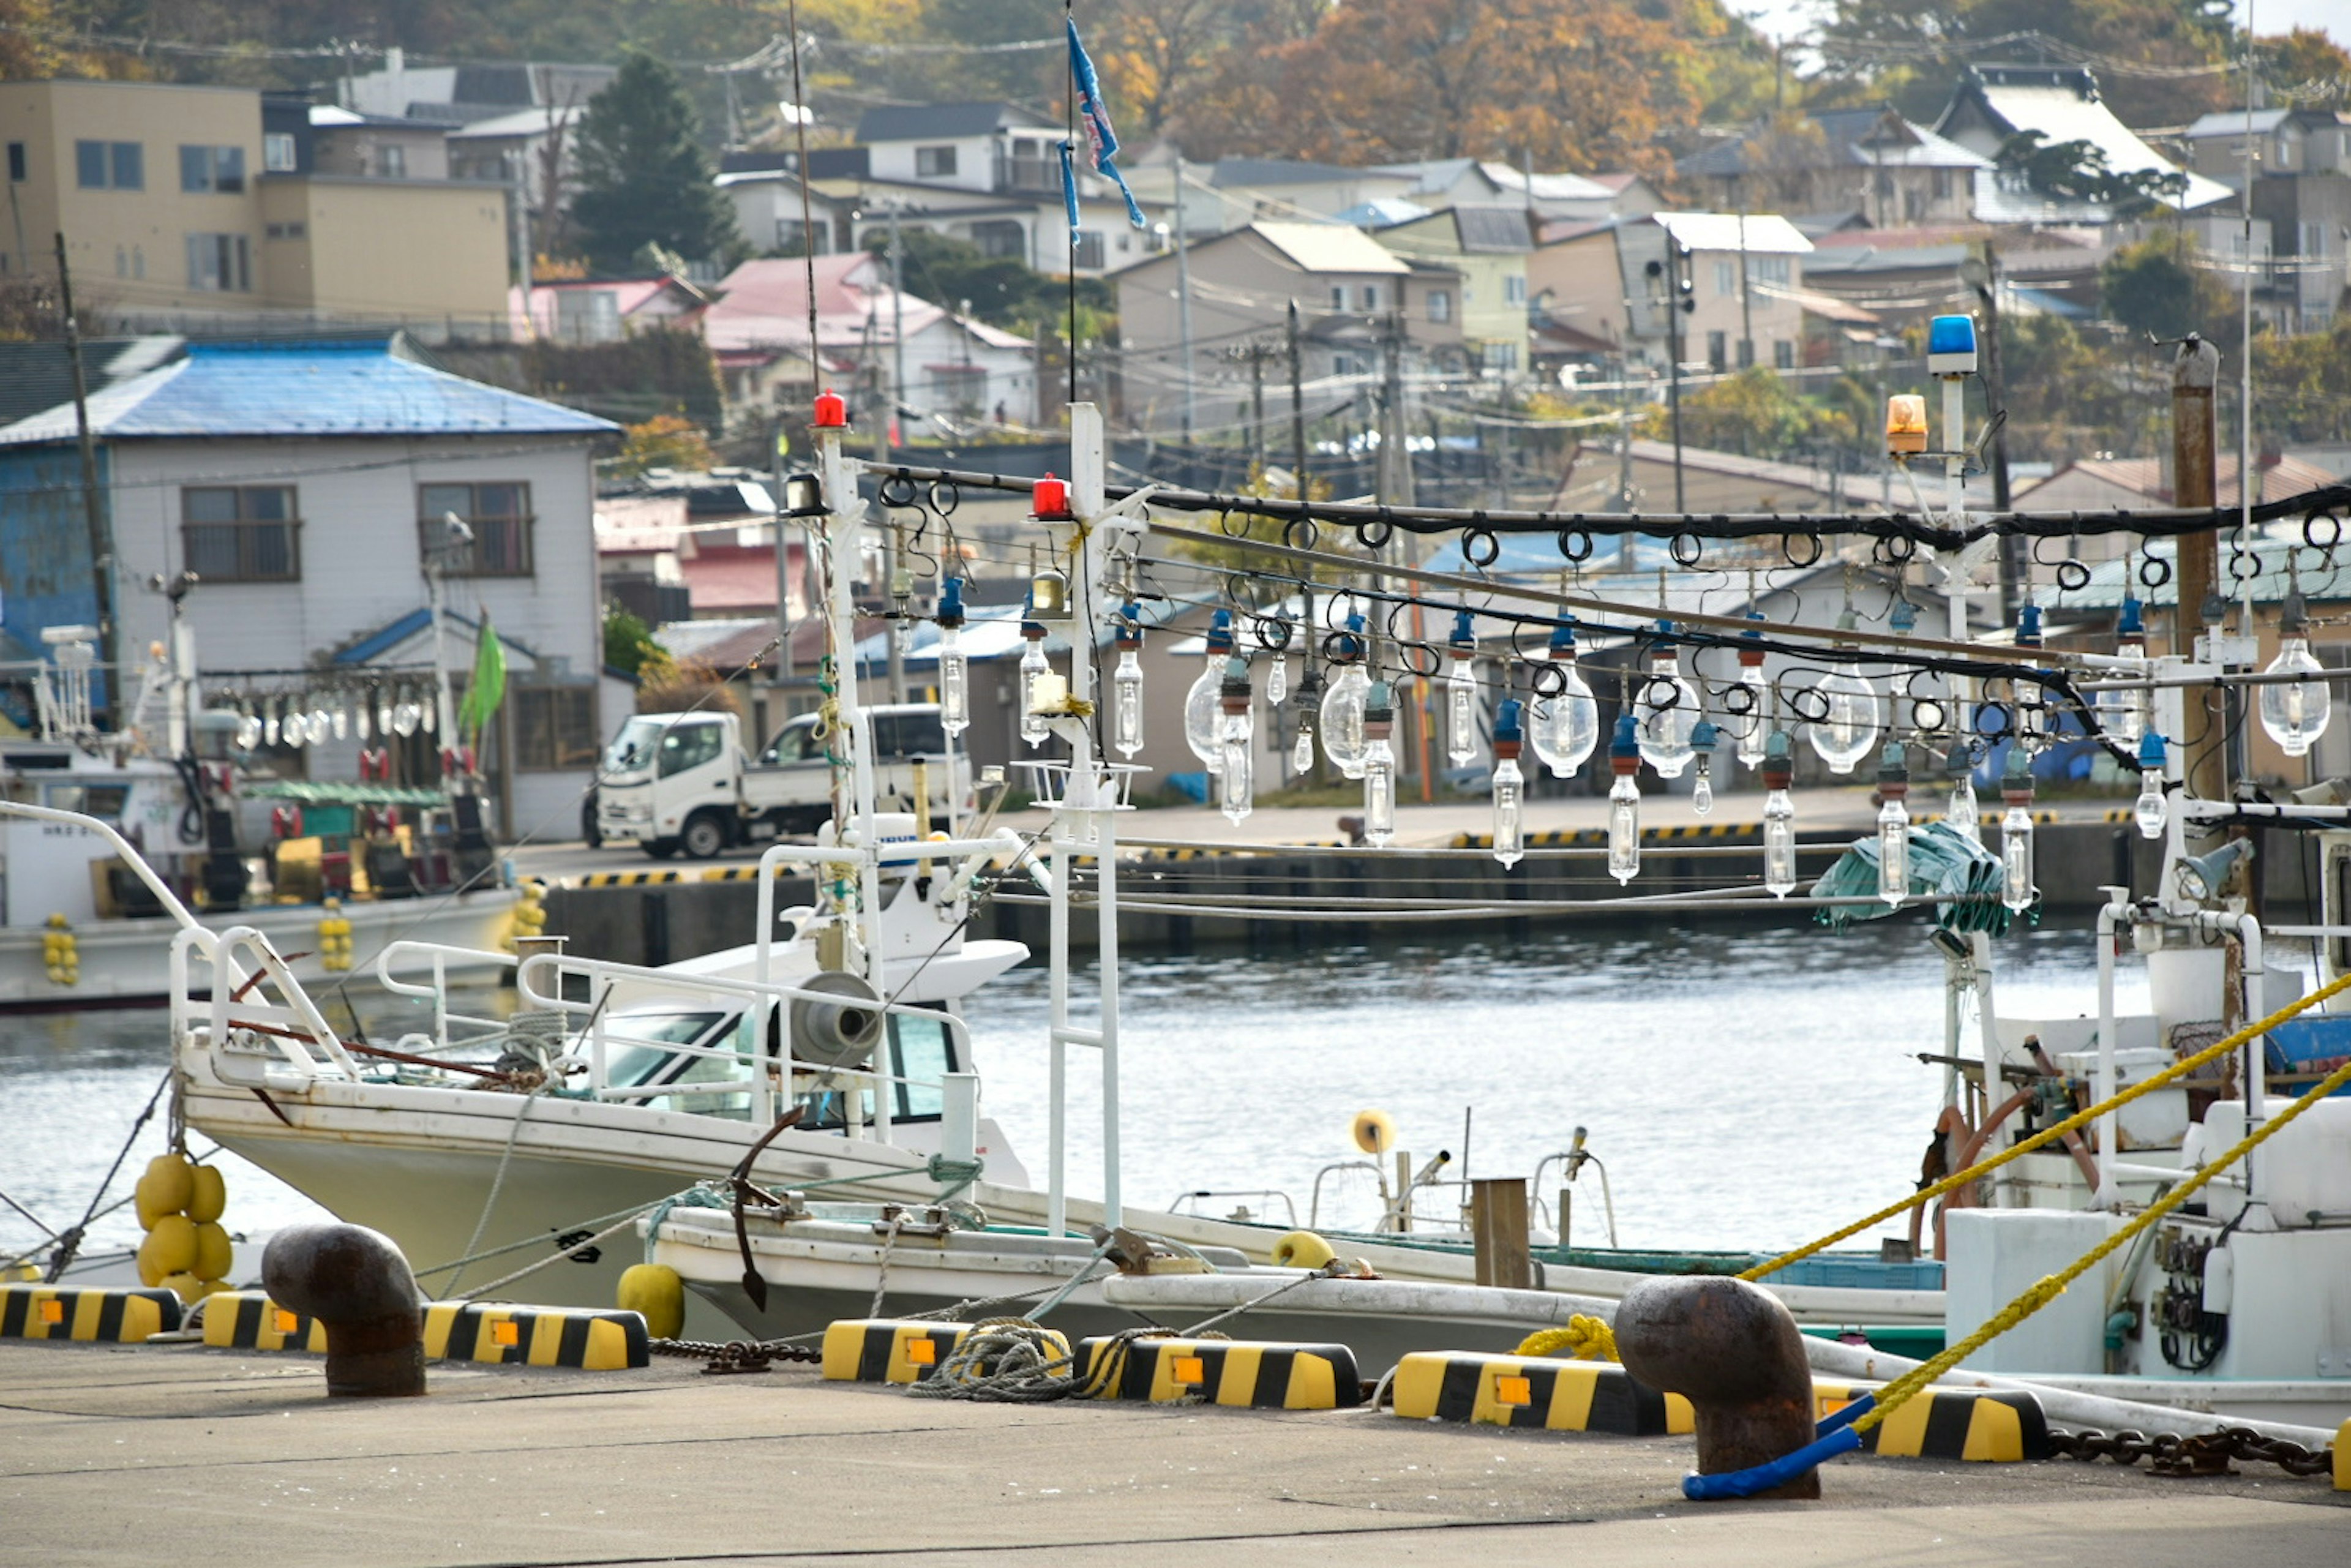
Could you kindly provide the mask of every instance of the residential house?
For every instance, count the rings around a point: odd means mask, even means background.
[[[1283,223],[1331,218],[1365,203],[1389,199],[1414,200],[1421,177],[1410,169],[1363,169],[1294,160],[1228,157],[1217,160],[1207,173],[1207,190],[1191,197],[1210,213],[1187,214],[1187,226],[1196,232],[1205,225],[1222,230],[1237,228],[1259,219]]]
[[[1610,214],[1625,219],[1635,219],[1647,216],[1670,205],[1664,194],[1646,176],[1629,170],[1597,173],[1589,177],[1591,182],[1610,193]]]
[[[509,831],[576,821],[579,796],[594,777],[600,727],[601,616],[592,533],[592,444],[616,427],[589,415],[427,368],[393,340],[195,343],[185,357],[115,383],[88,400],[112,556],[119,646],[134,651],[168,636],[169,601],[141,585],[192,571],[199,582],[184,600],[207,700],[329,695],[354,706],[371,693],[429,691],[435,657],[425,564],[437,554],[447,581],[444,657],[463,681],[486,620],[506,645],[509,685],[484,757]],[[95,580],[78,489],[75,410],[68,403],[0,429],[0,630],[36,646],[42,625],[96,621]],[[321,778],[357,777],[356,735],[279,760]],[[432,779],[431,734],[402,745],[402,778]],[[452,549],[444,526],[454,514],[468,536]]]
[[[1425,290],[1426,308],[1434,319],[1458,314],[1464,356],[1472,371],[1516,375],[1526,363],[1529,325],[1528,256],[1533,246],[1526,209],[1505,205],[1455,205],[1429,214],[1377,228],[1374,235],[1381,246],[1409,261],[1437,261],[1458,275],[1458,299],[1441,279],[1432,278]]]
[[[581,109],[617,75],[617,68],[608,65],[513,61],[474,62],[420,68],[408,65],[402,47],[387,48],[381,68],[342,78],[337,82],[340,105],[369,116],[423,120],[445,125],[466,125],[534,107]]]
[[[857,182],[862,179],[862,148],[857,152],[859,172],[845,178],[811,177],[804,192],[789,154],[728,154],[715,182],[735,206],[737,230],[748,244],[762,252],[789,256],[805,253],[821,256],[855,247],[854,220],[862,212],[856,198]],[[1025,227],[1019,235],[1017,253],[1026,259],[1029,239]]]
[[[1432,210],[1460,205],[1516,207],[1534,222],[1555,220],[1593,221],[1615,214],[1618,192],[1586,177],[1566,173],[1530,173],[1505,162],[1461,158],[1380,165],[1377,172],[1412,174],[1418,183],[1406,198]]]
[[[678,558],[690,540],[686,524],[686,497],[681,494],[621,493],[597,496],[593,521],[601,603],[621,607],[651,627],[692,618],[692,600]]]
[[[2095,150],[2109,174],[2150,173],[2168,183],[2158,199],[2173,211],[2192,212],[2231,199],[2232,191],[2214,180],[2171,163],[2121,121],[2103,101],[2094,71],[2083,66],[1990,64],[1970,68],[1933,130],[1936,134],[1998,164],[2001,153],[2020,133],[2039,132],[2043,148],[2080,141]],[[2109,203],[2057,194],[2032,187],[2020,171],[1996,168],[1976,182],[1974,216],[1993,225],[2105,224],[2117,215]]]
[[[1292,301],[1301,308],[1303,371],[1316,398],[1327,404],[1332,378],[1361,378],[1376,374],[1387,318],[1401,311],[1406,349],[1423,355],[1460,356],[1459,272],[1434,260],[1416,267],[1356,228],[1338,224],[1259,221],[1187,247],[1195,362],[1185,366],[1176,256],[1156,256],[1117,275],[1126,417],[1154,428],[1167,425],[1182,403],[1187,369],[1193,381],[1195,417],[1201,428],[1245,421],[1251,402],[1249,372],[1228,351],[1248,339],[1278,342]]]
[[[186,329],[241,329],[283,320],[407,323],[421,333],[504,333],[507,214],[503,195],[453,183],[351,177],[301,164],[301,139],[282,104],[266,127],[264,96],[250,89],[117,81],[48,80],[0,82],[0,141],[5,143],[7,193],[16,226],[1,232],[0,272],[48,273],[56,266],[43,236],[63,232],[85,320]]]
[[[686,324],[711,301],[709,294],[671,273],[655,273],[633,277],[559,280],[535,284],[528,290],[512,291],[517,312],[514,335],[574,344],[612,343],[637,330],[669,329]]]
[[[1642,221],[1615,227],[1621,270],[1618,298],[1625,301],[1628,337],[1653,363],[1666,364],[1669,343],[1677,336],[1680,362],[1719,371],[1764,363],[1783,371],[1796,368],[1802,361],[1804,327],[1801,299],[1804,263],[1815,247],[1794,225],[1780,214],[1660,212]],[[1679,296],[1689,303],[1669,329],[1667,302],[1678,284],[1687,285]]]
[[[1623,220],[1608,219],[1596,222],[1558,222],[1542,225],[1525,260],[1531,327],[1540,361],[1621,354],[1630,324],[1617,234]]]
[[[2256,283],[2284,330],[2297,332],[2325,330],[2345,305],[2345,291],[2351,287],[2351,114],[2331,109],[2307,108],[2257,110],[2252,117],[2253,154],[2252,211],[2274,236],[2274,266]],[[2246,175],[2246,114],[2224,111],[2203,116],[2185,131],[2194,170],[2231,187],[2241,187]]]
[[[1976,180],[1991,170],[1991,160],[1907,120],[1890,107],[1813,112],[1789,128],[1766,120],[1677,162],[1677,172],[1720,211],[1757,208],[1792,213],[1855,212],[1878,228],[1970,221],[1974,212]]]
[[[719,298],[702,314],[703,329],[725,379],[731,410],[765,420],[778,408],[802,408],[814,394],[809,340],[809,274],[816,277],[817,356],[826,378],[856,374],[872,388],[887,387],[904,370],[904,384],[891,389],[895,406],[904,413],[962,423],[991,416],[999,407],[1017,418],[1033,412],[1037,396],[1032,347],[1026,340],[929,301],[891,289],[887,267],[862,250],[813,258],[763,258],[743,263],[722,281]]]
[[[300,118],[281,130],[271,129],[265,136],[265,167],[273,172],[315,172],[348,177],[389,180],[445,181],[451,177],[447,127],[427,121],[362,114],[333,104],[311,104],[304,94],[296,105]],[[272,135],[284,139],[272,146]],[[290,153],[292,164],[281,162]]]

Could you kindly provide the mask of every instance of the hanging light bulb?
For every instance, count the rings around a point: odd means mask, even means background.
[[[248,706],[243,709],[235,731],[235,738],[238,750],[251,751],[262,743],[264,735],[264,722]]]
[[[2012,731],[2014,742],[2029,754],[2035,754],[2048,747],[2045,693],[2037,682],[2021,679],[2011,682],[2013,696]],[[2028,601],[2020,606],[2014,644],[2020,650],[2038,650],[2043,646],[2042,611],[2038,605]]]
[[[1740,727],[1737,740],[1738,761],[1752,769],[1761,765],[1770,735],[1771,695],[1764,673],[1765,653],[1761,646],[1761,632],[1750,629],[1742,632],[1738,654],[1738,684],[1747,694],[1745,713],[1740,716]],[[1762,616],[1750,612],[1748,620],[1761,622]]]
[[[1714,752],[1719,743],[1719,731],[1709,720],[1701,719],[1692,731],[1691,740],[1694,751],[1695,778],[1691,805],[1696,814],[1702,816],[1710,812],[1714,798],[1710,774]]]
[[[1506,868],[1514,865],[1523,856],[1523,779],[1518,759],[1523,738],[1521,724],[1522,704],[1517,699],[1506,698],[1498,706],[1493,730],[1494,764],[1491,778],[1493,819],[1492,849],[1495,859]]]
[[[1224,659],[1233,652],[1231,612],[1219,609],[1213,613],[1207,637],[1207,654],[1203,669],[1187,692],[1185,706],[1185,735],[1187,746],[1210,774],[1217,772],[1222,765],[1222,753],[1217,736]]]
[[[942,727],[949,737],[959,736],[970,723],[968,698],[968,657],[961,643],[961,629],[966,622],[962,579],[948,576],[942,583],[935,617],[939,634],[936,659]]]
[[[355,737],[364,745],[371,738],[371,720],[374,710],[374,704],[369,696],[363,694],[352,710],[350,721]]]
[[[1622,883],[1629,883],[1638,873],[1640,854],[1639,792],[1636,777],[1641,758],[1636,720],[1630,712],[1619,716],[1610,748],[1611,768],[1614,776],[1609,795],[1608,838],[1608,870]]]
[[[1143,642],[1137,603],[1131,601],[1124,605],[1116,622],[1115,641],[1119,657],[1113,676],[1113,743],[1123,755],[1131,758],[1144,746],[1143,695],[1144,676],[1138,659]]]
[[[1046,717],[1037,711],[1040,681],[1052,673],[1043,647],[1046,632],[1044,625],[1028,615],[1026,604],[1019,632],[1025,645],[1019,666],[1017,687],[1019,697],[1019,733],[1024,743],[1032,747],[1042,744],[1050,732]]]
[[[2135,804],[2135,820],[2144,838],[2156,841],[2163,836],[2168,816],[2168,801],[2165,790],[2167,758],[2165,744],[2160,735],[2150,730],[2140,738],[2138,756],[2141,789]]]
[[[1945,770],[1951,782],[1944,824],[1951,830],[1980,843],[1980,808],[1973,783],[1974,757],[1967,742],[1956,741],[1945,755]]]
[[[2261,685],[2258,708],[2262,727],[2290,758],[2303,758],[2325,731],[2331,719],[2331,696],[2325,680],[2296,680]],[[2324,668],[2310,652],[2307,637],[2307,612],[2298,586],[2287,595],[2281,615],[2281,650],[2264,672],[2268,675],[2320,674]]]
[[[376,731],[379,736],[387,736],[394,733],[394,703],[392,692],[387,688],[379,688],[375,699],[376,719]]]
[[[1564,622],[1551,633],[1548,650],[1549,659],[1561,674],[1560,690],[1547,696],[1537,691],[1528,737],[1537,757],[1555,778],[1573,777],[1597,747],[1599,725],[1597,698],[1579,669],[1573,622]]]
[[[1467,767],[1475,760],[1478,748],[1476,716],[1479,692],[1475,666],[1476,643],[1470,612],[1458,611],[1449,643],[1450,665],[1446,683],[1447,752],[1455,767]]]
[[[1392,841],[1395,830],[1395,761],[1390,742],[1394,716],[1391,687],[1384,680],[1368,682],[1363,717],[1364,746],[1362,762],[1366,839],[1375,847],[1385,847]]]
[[[1227,657],[1221,674],[1218,740],[1220,752],[1219,806],[1228,820],[1237,824],[1251,812],[1253,802],[1253,719],[1251,710],[1251,694],[1246,662],[1237,654]]]
[[[1878,792],[1882,800],[1877,819],[1880,896],[1891,905],[1897,905],[1908,892],[1910,818],[1907,804],[1909,779],[1906,747],[1896,740],[1883,747],[1878,775]]]
[[[1785,731],[1774,730],[1768,737],[1760,772],[1768,793],[1763,812],[1764,886],[1776,897],[1784,898],[1797,883],[1794,811],[1789,789],[1792,781],[1792,747]]]
[[[1845,657],[1813,688],[1826,707],[1823,719],[1806,724],[1807,740],[1834,774],[1848,775],[1874,747],[1881,727],[1876,690],[1862,675],[1847,649]],[[1840,632],[1855,629],[1855,613],[1847,609],[1837,624]]]
[[[2112,738],[2127,743],[2137,742],[2146,731],[2149,693],[2143,685],[2098,692],[2096,703],[2101,727]],[[2113,671],[2110,679],[2127,679],[2148,663],[2141,602],[2133,597],[2123,599],[2117,623],[2116,657],[2131,664],[2133,669]]]
[[[419,725],[425,733],[433,733],[437,730],[438,712],[438,700],[426,700],[417,704]]]
[[[1679,673],[1669,622],[1659,622],[1659,638],[1653,643],[1649,671],[1636,700],[1638,752],[1663,779],[1673,779],[1683,772],[1694,754],[1690,737],[1703,713],[1698,693]]]
[[[331,713],[322,705],[311,707],[308,715],[305,728],[308,742],[312,745],[324,744],[333,737],[333,720]]]
[[[401,738],[407,738],[418,732],[422,719],[423,708],[413,700],[402,700],[393,706],[391,730]]]
[[[2034,827],[2031,809],[2035,795],[2029,757],[2021,747],[2011,747],[2001,783],[2006,809],[2001,822],[2002,902],[2011,912],[2022,913],[2032,905],[2038,894],[2034,884]]]
[[[1302,779],[1311,773],[1314,766],[1314,727],[1319,713],[1322,690],[1319,669],[1310,653],[1302,662],[1301,677],[1295,695],[1296,736],[1291,751],[1292,776]]]
[[[347,705],[339,697],[331,713],[331,728],[333,738],[339,741],[349,737],[350,724],[350,716]]]
[[[1259,639],[1270,660],[1265,695],[1270,714],[1286,699],[1289,692],[1287,663],[1282,645],[1279,645],[1266,634],[1266,622],[1260,622]],[[1286,630],[1288,622],[1285,618],[1280,622]]]
[[[264,744],[274,747],[279,743],[281,731],[280,716],[280,699],[273,695],[267,699],[263,708],[262,737]]]
[[[1345,629],[1337,643],[1337,669],[1321,703],[1319,730],[1323,754],[1348,779],[1363,779],[1366,741],[1364,716],[1372,682],[1364,666],[1364,616],[1351,612],[1345,619]]]

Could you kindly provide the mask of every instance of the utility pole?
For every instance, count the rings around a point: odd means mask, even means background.
[[[886,423],[894,415],[896,405],[904,398],[906,384],[904,332],[902,252],[899,207],[893,200],[887,207],[889,222],[890,276],[893,295],[893,364],[889,410],[885,416],[883,441],[887,441]]]
[[[767,727],[771,734],[780,726],[787,700],[783,689],[795,674],[791,637],[789,559],[787,539],[786,435],[781,413],[777,418],[772,446],[772,488],[778,653],[772,670],[776,691],[776,708]]]
[[[1982,312],[1981,364],[1990,416],[1995,420],[1989,457],[1994,514],[2005,514],[2012,505],[2005,423],[1997,419],[2004,404],[2000,303],[2001,275],[1996,247],[1987,240],[1980,264],[1973,257],[1962,264],[1962,276],[1972,283]],[[1999,556],[2002,621],[2012,623],[2025,575],[2030,540],[2021,534],[2002,538]]]
[[[1301,504],[1309,499],[1307,485],[1307,440],[1302,402],[1302,362],[1300,311],[1294,297],[1287,304],[1287,354],[1291,411],[1291,429],[1295,494]]]
[[[1182,429],[1188,466],[1191,460],[1196,411],[1196,407],[1193,313],[1188,268],[1188,240],[1186,229],[1185,204],[1186,166],[1180,155],[1174,162],[1174,217],[1178,296],[1183,402]]]
[[[106,700],[103,710],[110,716],[121,703],[119,689],[121,673],[116,668],[117,648],[114,582],[115,570],[109,512],[99,492],[95,447],[88,413],[86,379],[78,325],[74,306],[65,235],[60,230],[54,235],[61,308],[75,409],[80,476],[88,547],[90,552],[99,638],[99,666],[104,674]]]
[[[1739,194],[1738,229],[1741,329],[1741,343],[1739,358],[1739,368],[1742,370],[1756,363],[1751,317],[1751,269],[1748,256],[1746,222],[1748,203],[1744,176],[1740,174],[1736,180]]]
[[[1694,280],[1683,270],[1691,254],[1667,230],[1665,259],[1647,263],[1650,277],[1662,280],[1669,362],[1668,399],[1674,456],[1675,511],[1686,512],[1680,389],[1682,358],[1682,314],[1694,304]]]
[[[2172,366],[2174,505],[2183,509],[2213,507],[2216,504],[2216,390],[2220,357],[2218,347],[2193,335],[2179,343]],[[2178,593],[2172,630],[2174,653],[2193,660],[2208,602],[2219,601],[2218,528],[2178,537]],[[2224,746],[2227,727],[2223,695],[2207,686],[2183,693],[2188,710],[2186,782],[2191,793],[2208,800],[2227,800]],[[2225,606],[2220,615],[2210,618],[2216,641],[2225,622]]]

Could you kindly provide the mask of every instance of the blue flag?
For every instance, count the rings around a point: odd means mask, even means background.
[[[1071,67],[1078,98],[1078,105],[1090,143],[1093,168],[1114,182],[1124,200],[1130,223],[1138,230],[1146,227],[1145,219],[1125,179],[1113,162],[1120,145],[1107,114],[1095,67],[1082,45],[1073,19],[1066,19]],[[1063,146],[1064,193],[1073,228],[1077,221],[1077,195],[1069,144]]]

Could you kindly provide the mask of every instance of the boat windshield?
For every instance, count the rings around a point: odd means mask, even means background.
[[[716,1011],[626,1015],[613,1020],[612,1030],[632,1041],[614,1052],[607,1079],[614,1087],[639,1087],[660,1081],[666,1067],[677,1060],[676,1053],[661,1049],[662,1044],[691,1044],[699,1040],[728,1016]]]

